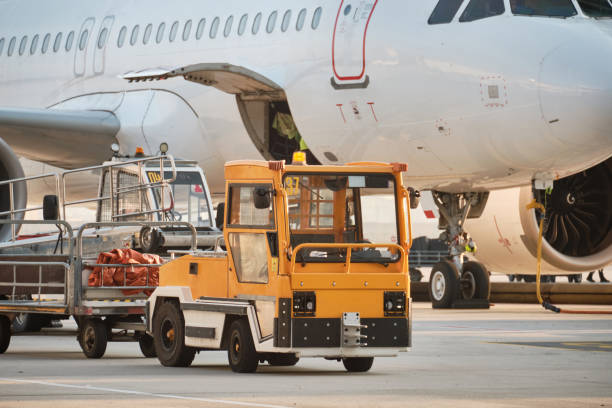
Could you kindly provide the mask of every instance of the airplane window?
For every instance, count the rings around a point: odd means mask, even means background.
[[[105,45],[107,39],[108,33],[108,29],[105,27],[100,33],[98,39],[97,45],[98,49],[102,49]]]
[[[315,11],[313,15],[313,18],[311,26],[313,30],[317,29],[320,23],[321,16],[322,14],[322,8],[320,7],[318,7]]]
[[[162,41],[165,29],[165,23],[162,22],[159,26],[157,32],[156,37],[156,41],[158,44]]]
[[[201,39],[204,31],[205,26],[205,22],[206,22],[205,18],[202,18],[199,22],[197,27],[196,34],[196,39],[199,40]]]
[[[61,45],[62,35],[61,31],[60,33],[57,34],[54,42],[53,49],[54,52],[58,52]]]
[[[172,42],[175,40],[178,30],[179,25],[178,21],[175,21],[172,25],[170,30],[169,37],[169,41]]]
[[[182,36],[183,41],[187,41],[189,39],[190,33],[192,26],[192,20],[188,20],[185,24]]]
[[[127,33],[127,27],[125,26],[123,26],[120,31],[119,34],[117,42],[117,46],[120,48],[123,47]]]
[[[252,34],[255,35],[257,34],[259,30],[262,17],[262,13],[258,13],[255,17],[253,23],[252,30]]]
[[[291,10],[287,10],[284,15],[283,18],[281,26],[281,30],[282,32],[286,32],[290,24],[291,16],[292,13]]]
[[[152,32],[152,28],[153,28],[152,24],[148,24],[145,29],[143,36],[143,43],[144,45],[148,44]]]
[[[469,22],[494,16],[504,14],[505,9],[503,0],[471,0],[470,2],[463,12],[458,22]]]
[[[307,12],[307,11],[305,8],[301,10],[298,15],[296,25],[296,29],[297,31],[301,31],[304,25]]]
[[[428,24],[432,25],[437,24],[441,24],[450,23],[453,19],[462,4],[464,0],[440,0],[437,4],[428,20]]]
[[[139,31],[139,25],[135,25],[132,30],[131,36],[130,39],[130,45],[134,46],[136,43],[138,39]]]
[[[19,50],[19,54],[20,56],[23,55],[24,52],[27,44],[28,38],[27,36],[23,36],[21,41],[20,43]]]
[[[277,11],[273,11],[270,15],[268,19],[266,27],[266,31],[269,33],[272,33],[275,27],[277,16],[278,15]]]
[[[228,37],[231,32],[231,30],[233,22],[233,16],[229,16],[226,22],[224,30],[224,36],[227,37]]]
[[[238,35],[243,35],[246,29],[246,27],[248,19],[248,14],[244,14],[241,18],[239,22],[238,31]]]
[[[8,49],[7,50],[7,54],[9,57],[13,54],[16,42],[16,37],[12,37],[9,43]]]
[[[49,46],[51,34],[47,33],[44,38],[43,41],[41,48],[42,55],[43,53],[44,55],[47,51]]]
[[[543,16],[556,17],[568,17],[576,15],[577,12],[571,0],[510,0],[510,4],[513,15]]]
[[[81,34],[79,41],[79,50],[83,51],[85,48],[87,44],[88,35],[88,31],[86,28]]]
[[[2,53],[5,41],[4,37],[3,39],[2,37],[0,40],[0,56]]]
[[[72,31],[68,34],[65,46],[65,50],[68,52],[70,51],[73,44],[74,38],[74,31]]]
[[[607,17],[612,17],[612,7],[610,3],[606,0],[577,0],[585,15],[596,18]]]
[[[219,17],[215,17],[211,25],[211,27],[209,35],[210,38],[213,39],[216,37],[218,30],[220,22],[220,21]]]
[[[36,52],[37,44],[38,46],[39,35],[37,34],[33,37],[30,49],[30,55],[32,55]]]

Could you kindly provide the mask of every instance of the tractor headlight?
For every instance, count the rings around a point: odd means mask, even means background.
[[[295,316],[314,316],[316,309],[316,297],[315,292],[294,292],[293,297],[293,312]]]
[[[384,294],[383,307],[385,316],[390,316],[405,315],[406,309],[406,292],[402,291],[385,291]]]

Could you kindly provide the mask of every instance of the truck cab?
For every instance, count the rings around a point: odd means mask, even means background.
[[[147,327],[153,336],[158,357],[164,366],[189,365],[198,349],[227,349],[230,367],[235,371],[244,372],[255,371],[260,360],[274,365],[293,365],[302,357],[319,357],[342,360],[347,371],[368,371],[375,356],[392,356],[409,348],[411,343],[411,315],[407,253],[410,247],[409,194],[403,186],[401,174],[407,166],[401,164],[361,163],[339,166],[286,165],[282,162],[237,161],[225,165],[226,195],[223,233],[227,251],[197,251],[165,264],[160,270],[160,285],[149,299]]]

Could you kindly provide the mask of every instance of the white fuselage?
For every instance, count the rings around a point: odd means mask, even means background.
[[[312,28],[313,12],[322,3],[306,0],[252,2],[235,0],[174,2],[101,0],[96,2],[7,0],[0,2],[0,40],[5,39],[0,55],[0,107],[107,110],[115,112],[122,125],[117,137],[124,152],[133,152],[137,145],[154,155],[160,142],[167,141],[174,156],[198,161],[204,168],[215,192],[222,190],[222,164],[228,160],[262,157],[247,134],[233,95],[179,78],[153,82],[129,83],[120,77],[127,72],[159,68],[168,69],[206,62],[225,62],[257,72],[283,87],[296,125],[311,150],[322,163],[361,161],[409,162],[408,183],[422,189],[457,191],[487,190],[527,184],[535,177],[558,178],[587,168],[612,156],[612,22],[579,16],[565,19],[513,16],[506,1],[506,14],[472,22],[429,25],[427,21],[437,1],[328,1],[323,4],[319,26]],[[374,6],[365,24],[358,15],[339,13],[350,3],[362,11]],[[367,88],[335,89],[330,83],[359,84],[369,80]],[[301,9],[307,9],[304,27],[298,32],[295,22]],[[272,34],[265,29],[272,12],[279,11]],[[217,16],[221,20],[216,38],[210,39],[211,25]],[[293,11],[287,31],[280,29],[286,10]],[[108,41],[100,48],[97,43],[101,30],[109,29]],[[251,33],[255,15],[263,13],[258,34]],[[46,33],[52,34],[48,51],[42,55],[41,46]],[[123,26],[128,27],[124,46],[118,47],[118,37]],[[248,15],[245,33],[238,35],[239,19]],[[53,52],[53,42],[60,31],[63,35],[59,51]],[[74,30],[73,48],[66,52],[66,37]],[[200,19],[207,19],[200,39],[195,38]],[[168,39],[174,21],[179,24],[174,42]],[[155,40],[161,22],[166,24],[161,43]],[[142,42],[148,24],[153,24],[148,44]],[[6,54],[12,37],[17,38],[12,57]],[[90,34],[82,51],[79,42],[85,29]],[[134,26],[140,26],[134,45],[129,45]],[[33,36],[39,35],[37,48],[30,54]],[[192,21],[189,35],[183,40],[186,21]],[[234,19],[227,36],[223,34],[230,16]],[[28,36],[22,56],[19,51],[23,36]]]

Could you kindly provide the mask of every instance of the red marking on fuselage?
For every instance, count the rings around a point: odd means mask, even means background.
[[[498,242],[507,249],[510,253],[510,254],[514,254],[510,248],[511,244],[509,240],[506,238],[504,238],[500,230],[495,216],[494,215],[494,220],[495,224],[499,237]]]
[[[434,211],[430,210],[424,210],[424,215],[425,213],[426,218],[430,219],[434,219],[435,218],[435,214]]]
[[[337,106],[341,114],[342,118],[344,122],[345,123],[346,123],[346,119],[343,113],[343,112],[342,108],[343,104],[339,104],[335,105]]]
[[[367,103],[370,107],[374,118],[377,123],[378,121],[378,120],[374,110],[374,102],[367,102]]]

